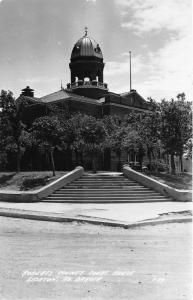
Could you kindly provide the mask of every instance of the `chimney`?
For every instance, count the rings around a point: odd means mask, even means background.
[[[34,97],[34,90],[32,89],[28,86],[25,87],[27,88],[22,89],[22,91],[21,96]]]

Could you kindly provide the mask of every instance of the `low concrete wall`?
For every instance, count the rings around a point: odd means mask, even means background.
[[[192,192],[189,190],[181,190],[173,188],[156,180],[149,177],[130,168],[128,165],[124,165],[123,168],[123,175],[138,182],[145,186],[153,189],[154,190],[155,190],[163,195],[171,197],[173,200],[178,201],[192,201]]]
[[[83,175],[84,171],[83,167],[78,166],[80,167],[77,167],[72,171],[66,174],[55,181],[37,190],[29,192],[21,191],[10,191],[4,190],[6,191],[0,191],[0,201],[13,202],[37,202],[41,200],[43,198],[51,194],[55,191],[61,188],[71,182],[79,178]]]

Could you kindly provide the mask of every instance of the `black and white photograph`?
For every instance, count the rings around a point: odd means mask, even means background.
[[[192,44],[192,0],[0,0],[0,300],[193,300],[192,185]]]

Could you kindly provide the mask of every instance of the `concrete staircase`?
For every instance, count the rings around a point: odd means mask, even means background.
[[[95,174],[90,173],[86,173],[80,178],[71,183],[56,191],[52,194],[42,200],[42,201],[46,202],[73,203],[120,203],[153,202],[162,202],[171,201],[171,198],[163,196],[157,192],[146,187],[132,180],[125,178],[122,173],[110,173],[100,172]]]

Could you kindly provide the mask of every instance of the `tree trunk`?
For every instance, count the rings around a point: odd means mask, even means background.
[[[16,157],[17,165],[17,173],[19,173],[21,169],[20,167],[21,157],[21,153],[20,148],[18,145]]]
[[[139,157],[140,171],[142,172],[143,158],[142,154],[141,156],[140,154]]]
[[[66,158],[67,170],[72,170],[72,166],[73,168],[72,163],[72,152],[70,148],[68,147],[66,151]]]
[[[169,162],[169,155],[167,153],[166,157],[167,171],[168,175],[170,171]]]
[[[93,153],[92,155],[92,169],[93,173],[96,173],[97,172],[96,167],[95,155]]]
[[[75,150],[76,164],[78,167],[79,163],[79,156],[78,151]]]
[[[182,155],[179,156],[180,160],[180,164],[181,172],[184,172],[183,159]]]
[[[118,154],[118,160],[117,171],[120,172],[121,170],[121,151],[119,151]]]
[[[17,154],[17,159],[16,157],[17,163],[17,173],[21,172],[20,171],[20,151],[18,151]]]
[[[158,159],[157,150],[154,155],[155,163],[155,170],[154,170],[157,175],[158,171]]]
[[[108,171],[111,170],[111,152],[110,148],[108,148],[104,150],[104,168],[105,172],[107,169]]]
[[[171,174],[174,175],[176,174],[175,169],[175,165],[174,154],[171,154]]]
[[[80,155],[81,166],[83,166],[84,162],[83,161],[83,152],[81,152]]]
[[[151,155],[151,151],[152,150],[148,149],[148,153],[149,163],[149,171],[153,170],[152,169],[151,160],[152,162]]]
[[[52,166],[53,176],[57,175],[55,173],[55,165],[53,155],[53,151],[50,151],[51,161]]]

